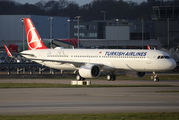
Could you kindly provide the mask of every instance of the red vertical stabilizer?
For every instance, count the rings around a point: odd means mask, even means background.
[[[27,40],[28,44],[28,48],[29,50],[44,49],[48,49],[44,44],[41,39],[37,31],[32,22],[30,18],[24,18],[24,20],[26,31]]]

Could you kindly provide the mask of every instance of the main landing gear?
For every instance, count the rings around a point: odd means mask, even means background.
[[[84,81],[86,79],[82,77],[78,74],[77,73],[76,78],[78,81]]]
[[[110,81],[115,81],[116,79],[116,75],[112,73],[108,73],[107,76],[107,80]]]
[[[153,71],[153,76],[154,82],[159,82],[159,77],[156,76],[158,75],[154,72]]]

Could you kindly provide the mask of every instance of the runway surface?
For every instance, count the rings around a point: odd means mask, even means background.
[[[0,89],[0,115],[12,115],[35,114],[50,114],[73,113],[120,113],[133,112],[131,113],[140,112],[179,112],[179,93],[156,93],[156,91],[164,91],[169,90],[167,91],[179,90],[179,87],[112,87],[103,87],[101,88],[20,88],[4,89]],[[174,84],[178,86],[179,81],[167,81],[161,82],[163,81],[157,83],[152,81],[137,81],[133,80],[109,82],[105,80],[97,80],[96,82],[112,84],[118,83],[125,84],[131,84],[135,83],[142,84],[146,83],[149,84]],[[53,82],[50,80],[37,80],[33,79],[33,81],[38,81],[45,82],[50,81],[53,83],[62,83],[66,80],[55,80]],[[8,82],[13,81],[17,82],[19,80],[11,79],[5,80],[0,80],[0,84],[5,81]],[[32,82],[32,79],[28,80],[21,80],[18,82]],[[66,82],[71,82],[67,79]],[[92,83],[96,83],[93,80]]]

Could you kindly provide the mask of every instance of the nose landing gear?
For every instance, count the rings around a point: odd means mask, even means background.
[[[159,78],[155,72],[153,70],[153,76],[152,76],[154,80],[154,82],[159,82]]]

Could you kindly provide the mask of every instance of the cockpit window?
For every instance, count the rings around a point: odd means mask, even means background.
[[[171,58],[169,56],[165,56],[166,60],[167,59]]]
[[[172,57],[168,56],[158,56],[157,59],[170,59]]]

